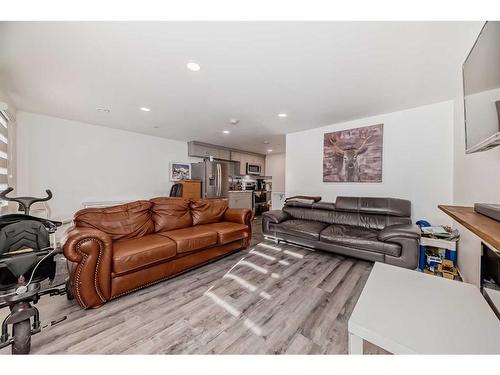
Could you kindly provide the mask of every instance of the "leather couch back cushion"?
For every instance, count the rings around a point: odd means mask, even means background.
[[[106,233],[114,240],[141,237],[154,232],[154,225],[150,209],[153,204],[148,201],[141,200],[125,204],[111,207],[101,208],[89,208],[78,211],[75,215],[74,222],[76,227],[89,228],[97,229]]]
[[[307,208],[315,208],[325,210],[335,210],[335,204],[330,202],[324,202],[320,201],[313,203],[308,203],[292,201],[288,201],[290,202],[285,202],[285,207]]]
[[[368,214],[357,212],[347,212],[318,209],[291,207],[284,207],[283,211],[290,215],[295,219],[308,220],[312,220],[332,224],[337,224],[358,226],[370,229],[380,230],[389,225],[398,224],[410,224],[412,220],[408,217],[401,217],[384,215]]]
[[[159,197],[149,200],[152,204],[152,219],[154,223],[155,232],[160,232],[184,228],[192,226],[193,222],[190,210],[190,200],[181,198],[169,197]]]
[[[224,199],[213,199],[207,200],[201,199],[203,200],[192,201],[190,207],[191,205],[191,213],[193,221],[193,225],[208,224],[218,222],[220,221],[224,213],[228,207],[228,201]]]
[[[285,206],[282,210],[291,216],[296,219],[307,220],[311,220],[318,221],[330,224],[335,224],[335,211],[325,210],[319,209],[305,208],[293,207]]]
[[[401,217],[384,215],[370,214],[350,212],[341,212],[337,211],[335,214],[335,224],[349,225],[353,226],[357,226],[369,229],[381,230],[387,226],[397,224],[411,224],[411,219],[408,217]]]
[[[404,217],[411,217],[411,202],[407,200],[392,198],[361,197],[360,197],[337,197],[334,210],[346,212],[357,212],[367,214],[374,214],[395,216]]]

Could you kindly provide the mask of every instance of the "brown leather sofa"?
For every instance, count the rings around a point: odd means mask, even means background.
[[[313,248],[368,260],[382,262],[411,269],[416,269],[418,261],[418,252],[421,232],[419,228],[411,223],[411,203],[407,200],[387,198],[337,197],[335,204],[321,201],[313,203],[293,202],[287,202],[282,210],[269,211],[263,214],[262,228],[265,236]]]
[[[193,201],[181,198],[160,197],[149,201],[143,200],[107,208],[89,208],[78,211],[74,218],[74,228],[69,232],[64,247],[64,254],[72,266],[70,278],[73,295],[83,308],[98,307],[110,300],[168,278],[233,252],[249,246],[251,235],[251,210],[227,208],[227,200],[201,200]]]

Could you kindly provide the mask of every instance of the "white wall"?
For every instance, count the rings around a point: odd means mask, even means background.
[[[266,176],[272,176],[272,190],[275,192],[285,192],[285,168],[286,162],[285,153],[279,153],[275,154],[269,154],[266,156],[265,171]]]
[[[195,160],[187,157],[187,143],[150,136],[20,111],[17,113],[18,133],[18,194],[44,196],[44,190],[50,188],[55,196],[50,202],[52,217],[62,219],[72,217],[73,213],[80,208],[82,202],[95,201],[111,201],[130,200],[164,195],[168,195],[172,184],[169,180],[169,162],[174,161],[188,161]]]
[[[301,194],[322,196],[324,201],[334,201],[337,196],[373,196],[409,199],[412,203],[413,220],[426,219],[433,224],[450,223],[449,218],[438,210],[437,204],[452,204],[453,180],[453,101],[440,103],[416,108],[327,126],[300,132],[288,134],[286,144],[286,196]],[[323,134],[328,132],[384,123],[383,154],[383,183],[326,183],[322,182],[323,154]]]

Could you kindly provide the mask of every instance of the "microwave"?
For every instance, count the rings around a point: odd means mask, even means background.
[[[255,164],[246,163],[246,174],[249,175],[261,175],[261,165]]]

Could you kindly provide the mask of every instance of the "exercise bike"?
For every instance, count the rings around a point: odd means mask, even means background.
[[[0,193],[0,199],[18,203],[20,212],[24,210],[24,214],[11,214],[0,216],[0,309],[8,307],[11,311],[3,321],[0,339],[0,349],[12,344],[12,354],[29,354],[31,346],[31,336],[42,331],[39,310],[34,306],[42,295],[65,295],[67,282],[52,287],[56,272],[56,263],[54,257],[62,252],[54,243],[51,247],[50,235],[55,233],[61,222],[30,216],[30,208],[34,203],[49,201],[52,197],[51,190],[46,190],[47,196],[43,198],[29,197],[7,197],[14,189],[9,187]],[[41,282],[49,278],[49,288],[42,289]],[[51,323],[52,326],[67,318],[63,318]],[[10,335],[8,326],[13,326]],[[67,296],[71,300],[71,293]]]

